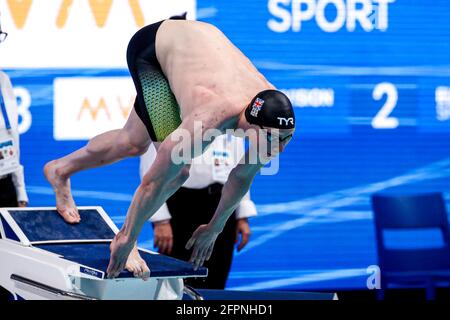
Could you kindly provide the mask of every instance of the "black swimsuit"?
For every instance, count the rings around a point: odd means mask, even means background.
[[[172,92],[167,79],[162,71],[161,67],[157,59],[155,47],[156,34],[160,26],[165,20],[141,28],[130,40],[127,51],[127,59],[128,67],[135,85],[137,91],[137,95],[134,106],[137,114],[146,126],[152,141],[162,141],[181,124],[180,109],[175,97]],[[185,15],[172,17],[169,19],[185,19]]]

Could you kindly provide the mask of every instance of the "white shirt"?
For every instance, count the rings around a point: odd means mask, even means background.
[[[19,135],[18,130],[18,110],[16,98],[13,91],[11,82],[8,76],[4,72],[0,71],[0,86],[1,90],[0,94],[2,95],[10,123],[11,127],[11,132],[14,143],[17,149],[16,151],[20,161]],[[12,179],[16,190],[17,196],[17,201],[23,201],[28,202],[28,198],[25,187],[24,174],[24,170],[21,164],[16,171],[12,173]],[[6,125],[1,112],[0,113],[0,128],[4,129]],[[4,176],[0,176],[0,179],[5,177]]]
[[[193,159],[191,165],[189,178],[183,185],[183,187],[194,189],[201,189],[215,183],[225,183],[231,170],[238,164],[245,152],[244,139],[230,135],[223,135],[216,138],[205,151],[203,154]],[[257,215],[256,206],[250,198],[250,192],[247,192],[236,209],[236,219],[248,218]],[[152,144],[148,151],[141,157],[140,166],[140,173],[141,179],[151,166],[156,157],[156,149]],[[157,222],[172,219],[166,203],[149,219],[153,222]]]

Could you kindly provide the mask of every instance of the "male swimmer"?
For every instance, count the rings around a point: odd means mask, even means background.
[[[246,57],[215,27],[207,23],[183,20],[180,16],[143,27],[131,38],[127,52],[127,63],[137,91],[136,103],[123,129],[106,132],[91,139],[86,146],[66,156],[48,163],[44,169],[45,175],[55,192],[58,212],[69,223],[80,223],[80,217],[71,193],[70,176],[79,171],[109,164],[128,157],[142,155],[152,142],[161,142],[156,159],[135,192],[123,226],[110,245],[111,257],[107,272],[109,278],[117,277],[125,267],[139,277],[146,279],[149,275],[149,269],[136,250],[135,243],[144,224],[157,210],[187,179],[190,167],[186,162],[179,163],[171,158],[172,153],[182,152],[178,137],[186,133],[194,137],[189,143],[193,158],[203,151],[193,147],[197,143],[203,150],[211,143],[194,134],[194,122],[200,121],[202,130],[215,129],[223,133],[228,129],[253,130],[258,133],[262,129],[266,130],[269,159],[281,152],[291,139],[295,128],[294,112],[289,99],[264,78]],[[267,161],[258,158],[254,163],[242,161],[231,173],[223,188],[221,200],[211,221],[206,225],[199,226],[185,247],[189,250],[193,248],[191,260],[197,269],[211,255],[215,241],[227,220],[248,190],[255,176]]]

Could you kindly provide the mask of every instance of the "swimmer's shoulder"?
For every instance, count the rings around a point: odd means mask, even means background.
[[[223,95],[219,94],[212,89],[204,86],[194,86],[191,91],[191,95],[190,104],[191,105],[190,112],[194,113],[196,117],[201,114],[208,118],[212,117],[217,119],[218,118],[227,118],[239,113],[242,108],[237,105],[235,101]]]

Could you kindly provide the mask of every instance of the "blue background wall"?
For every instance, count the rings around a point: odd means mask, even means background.
[[[327,33],[313,19],[303,23],[301,31],[273,32],[266,25],[270,19],[281,21],[268,10],[268,1],[210,1],[198,0],[198,18],[216,25],[245,53],[274,85],[285,90],[321,88],[333,89],[334,97],[331,108],[296,107],[299,130],[280,160],[280,172],[275,176],[258,176],[252,187],[252,195],[259,208],[259,216],[251,220],[252,240],[245,250],[235,256],[228,284],[228,288],[253,290],[292,289],[298,290],[317,289],[366,288],[367,267],[377,263],[370,197],[373,192],[392,190],[408,191],[443,190],[448,202],[450,166],[450,121],[437,121],[436,116],[435,89],[440,86],[450,87],[450,2],[443,0],[399,0],[389,5],[389,22],[387,30],[364,31],[358,24],[353,32],[344,27],[337,32]],[[54,205],[54,195],[42,175],[42,168],[46,161],[66,154],[84,145],[86,141],[58,142],[53,139],[53,81],[55,77],[86,76],[128,76],[128,70],[7,70],[15,86],[25,87],[31,94],[32,127],[21,138],[22,159],[25,171],[31,206]],[[134,190],[139,182],[137,159],[130,159],[114,165],[77,174],[72,180],[76,202],[80,205],[102,205],[118,225],[122,223]],[[387,95],[376,101],[372,96],[377,84],[389,82],[399,95],[391,115],[399,120],[399,126],[391,129],[374,129],[370,122],[386,102]],[[148,223],[140,237],[141,246],[152,248],[152,230]],[[326,15],[331,21],[336,14],[332,6],[327,6]],[[278,8],[291,10],[290,0]]]

